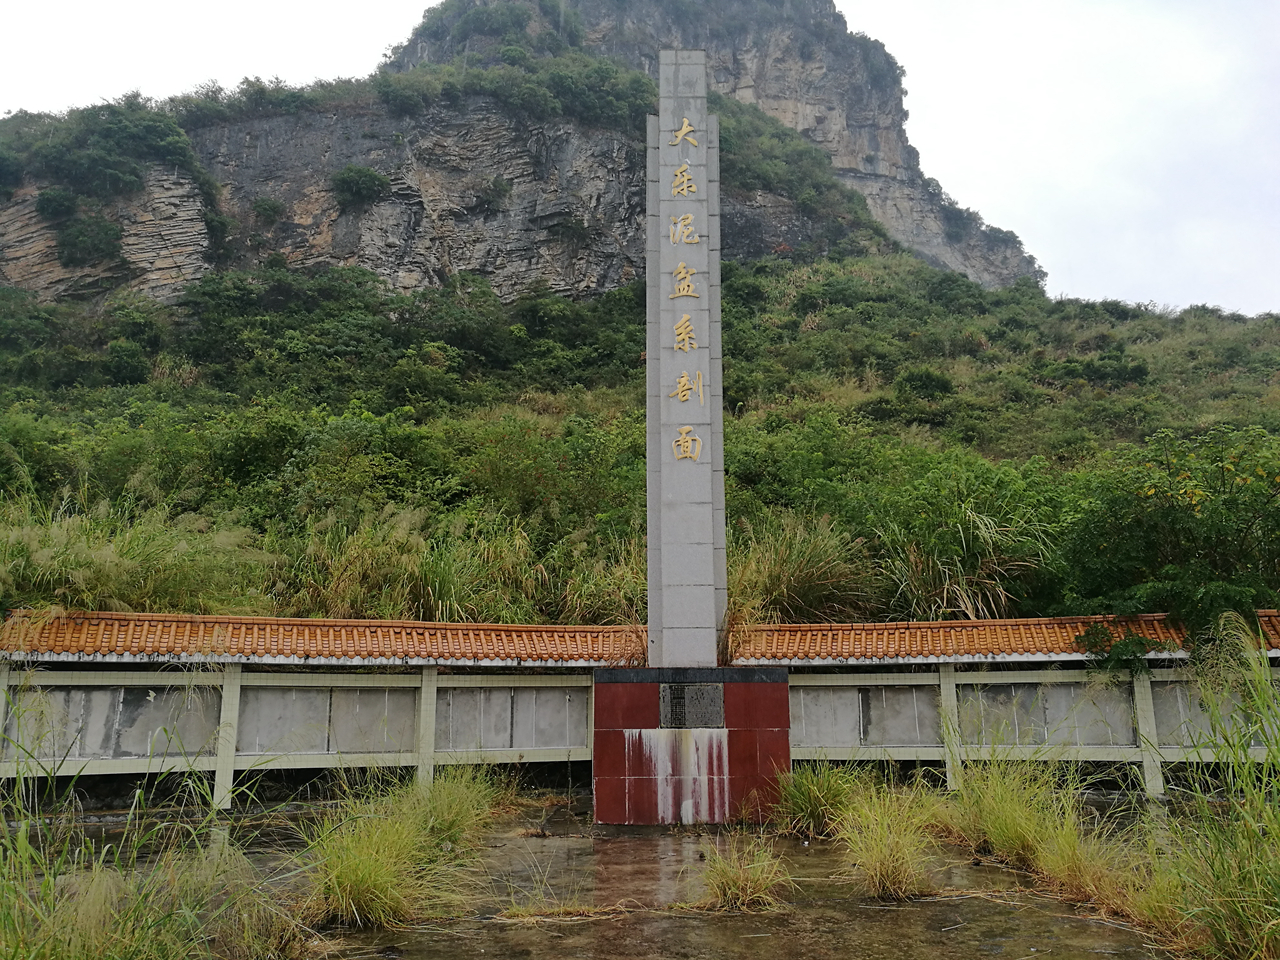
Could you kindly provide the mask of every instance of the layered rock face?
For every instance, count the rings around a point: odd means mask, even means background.
[[[58,257],[57,226],[36,213],[37,184],[25,184],[8,203],[0,204],[0,283],[31,291],[44,300],[90,296],[123,286],[165,301],[172,300],[186,284],[199,278],[210,268],[205,258],[209,243],[198,189],[188,176],[155,167],[148,172],[143,190],[133,196],[112,202],[103,212],[123,228],[120,258],[91,266],[63,266]]]
[[[837,177],[864,195],[872,213],[894,238],[936,265],[962,272],[986,286],[1004,286],[1023,276],[1040,276],[1035,259],[1025,253],[1016,237],[1004,231],[983,230],[975,219],[962,218],[921,170],[918,152],[907,142],[902,71],[880,42],[852,33],[831,0],[703,0],[695,4],[656,0],[573,0],[587,26],[589,45],[654,74],[659,48],[677,46],[707,49],[714,90],[759,107],[830,152]]]
[[[563,120],[529,123],[479,97],[455,107],[438,106],[415,118],[393,118],[379,105],[238,121],[194,131],[189,135],[200,161],[223,187],[221,211],[236,220],[230,263],[244,267],[277,251],[297,265],[341,264],[366,266],[405,291],[438,284],[457,270],[484,274],[506,299],[539,282],[562,294],[579,295],[613,289],[643,272],[644,159],[642,146],[621,133]],[[880,43],[850,33],[829,0],[571,0],[586,25],[585,46],[653,72],[662,47],[706,48],[714,89],[758,106],[830,151],[839,178],[865,195],[872,212],[896,239],[937,265],[961,271],[987,286],[1003,285],[1039,270],[1014,236],[963,216],[920,171],[918,156],[905,137],[901,71]],[[153,168],[141,193],[110,203],[103,212],[124,228],[121,258],[89,267],[66,267],[58,262],[56,226],[34,212],[40,184],[28,183],[0,208],[0,282],[34,291],[42,298],[90,297],[123,285],[170,302],[209,268],[210,245],[198,191],[188,177]],[[727,191],[723,203],[724,256],[748,260],[815,241],[817,230],[787,199],[767,194],[735,195]],[[371,167],[392,178],[391,193],[373,204],[343,210],[331,190],[331,177],[349,164]],[[400,49],[392,69],[407,69],[424,60],[450,59],[459,51],[414,38]],[[284,214],[264,223],[253,211],[259,197],[280,202]],[[529,30],[549,27],[539,12]],[[464,0],[457,13],[486,0]]]
[[[394,119],[379,109],[336,115],[309,114],[243,122],[193,132],[192,142],[205,167],[224,186],[223,209],[260,236],[261,248],[281,251],[294,264],[339,263],[367,267],[406,291],[439,284],[458,270],[485,275],[499,295],[510,298],[537,282],[569,295],[606,291],[631,281],[644,270],[644,158],[641,146],[622,135],[563,121],[526,123],[499,111],[486,99],[476,99],[461,110],[438,108],[417,119]],[[787,200],[766,195],[728,203],[723,216],[736,227],[725,244],[726,255],[744,259],[759,258],[782,244],[797,246],[812,239],[810,226]],[[349,164],[376,168],[392,178],[391,195],[366,206],[342,211],[330,188],[330,177]],[[286,210],[276,225],[254,225],[253,201],[260,196],[283,201]]]
[[[281,252],[297,265],[329,263],[366,266],[405,291],[441,284],[449,274],[464,270],[487,275],[500,294],[511,296],[541,277],[556,291],[569,293],[612,288],[629,281],[642,266],[644,248],[636,242],[645,199],[633,147],[623,139],[559,122],[525,127],[480,100],[462,111],[438,110],[414,120],[394,119],[379,109],[330,115],[307,114],[235,123],[194,132],[191,141],[207,170],[224,185],[222,208],[259,236],[253,244]],[[392,178],[391,194],[374,203],[343,210],[330,190],[330,178],[349,164],[374,168]],[[284,214],[274,225],[254,224],[253,201],[261,196],[283,202]]]
[[[479,98],[458,110],[439,108],[415,119],[392,118],[380,107],[249,120],[194,131],[190,138],[203,166],[224,187],[219,208],[237,222],[232,263],[244,266],[277,251],[295,265],[358,265],[374,271],[403,291],[440,286],[449,275],[462,270],[486,276],[499,294],[510,299],[537,282],[568,296],[607,291],[630,281],[644,270],[644,160],[642,146],[622,135],[565,121],[526,124]],[[152,169],[144,192],[116,202],[105,212],[125,228],[121,259],[92,267],[64,267],[57,261],[56,226],[34,212],[38,184],[28,184],[0,209],[0,282],[31,290],[44,299],[91,295],[123,285],[170,302],[207,270],[208,239],[199,195],[189,178]],[[781,246],[797,247],[814,239],[812,225],[784,198],[763,194],[724,203],[725,256],[754,260]],[[373,203],[343,210],[331,188],[331,177],[349,164],[374,168],[392,178],[390,194]],[[254,213],[255,199],[278,200],[284,211],[276,221],[264,224]]]
[[[918,154],[906,138],[902,71],[880,42],[853,33],[830,0],[568,0],[565,5],[581,17],[586,29],[585,46],[656,76],[658,50],[677,47],[706,50],[715,91],[758,106],[829,152],[838,178],[865,196],[871,211],[893,237],[933,264],[962,272],[986,286],[1003,286],[1023,276],[1039,276],[1039,268],[1011,233],[983,228],[975,217],[964,217],[922,173]],[[426,60],[440,62],[459,51],[415,37],[399,49],[392,66],[403,70]]]

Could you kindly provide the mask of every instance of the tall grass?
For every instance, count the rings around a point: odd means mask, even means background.
[[[960,791],[947,796],[920,783],[895,787],[878,782],[868,773],[823,763],[800,768],[781,776],[776,820],[787,832],[838,839],[862,891],[877,898],[901,899],[931,891],[935,883],[933,864],[938,839],[968,846],[976,853],[1032,873],[1042,886],[1069,900],[1094,903],[1119,913],[1136,884],[1127,879],[1131,859],[1137,852],[1133,834],[1096,823],[1081,800],[1083,784],[1078,777],[1049,763],[1015,760],[999,760],[967,767]]]
[[[815,838],[830,838],[834,835],[855,794],[871,789],[870,777],[866,772],[824,761],[798,765],[778,776],[779,798],[773,810],[773,819],[784,832]]]
[[[1106,824],[1091,814],[1082,799],[1087,784],[1072,767],[1047,761],[998,759],[966,767],[960,790],[935,824],[941,833],[968,844],[975,852],[1030,872],[1046,888],[1074,902],[1091,902],[1108,909],[1125,912],[1126,891],[1125,875],[1130,865],[1142,859],[1134,832]]]
[[[1043,835],[1058,819],[1061,793],[1053,763],[1032,761],[997,760],[966,766],[950,816],[939,825],[980,853],[1024,869],[1035,868]]]
[[[399,925],[429,917],[457,913],[475,886],[466,871],[472,862],[478,832],[488,823],[502,789],[493,776],[481,770],[460,767],[442,771],[429,786],[407,785],[389,791],[353,792],[331,814],[304,828],[308,892],[300,906],[300,916],[312,923],[335,923],[359,927]]]
[[[729,568],[729,590],[732,608],[731,615],[735,622],[797,622],[866,620],[876,611],[875,595],[866,585],[874,580],[872,566],[864,542],[851,536],[825,516],[815,520],[788,513],[777,517],[769,516],[754,526],[744,522],[732,541]]]
[[[637,534],[602,545],[602,549],[588,551],[584,542],[563,543],[557,553],[568,556],[563,564],[549,564],[553,570],[559,568],[565,571],[560,575],[559,606],[562,615],[558,619],[566,623],[615,624],[639,624],[647,621],[647,551],[644,538]]]
[[[135,818],[119,842],[96,846],[74,827],[75,804],[69,793],[42,807],[30,802],[31,792],[20,784],[4,802],[0,815],[18,825],[14,831],[0,831],[0,956],[40,960],[170,960],[174,957],[216,957],[228,960],[266,960],[296,956],[307,932],[288,911],[278,877],[252,864],[238,846],[224,840],[209,842],[216,835],[213,813],[182,826],[171,822],[147,826]]]
[[[744,912],[764,911],[777,908],[783,904],[786,896],[795,886],[784,863],[775,853],[767,841],[757,836],[747,837],[731,836],[723,851],[710,843],[703,848],[706,864],[703,876],[707,895],[696,905],[705,909]]]
[[[936,845],[929,830],[934,811],[927,789],[918,784],[910,788],[894,790],[883,786],[856,793],[841,819],[837,835],[843,846],[846,858],[854,869],[855,882],[868,895],[879,899],[900,900],[933,892],[936,888],[933,857]]]
[[[349,790],[324,818],[299,827],[306,842],[301,851],[261,848],[251,860],[248,851],[256,836],[230,829],[213,806],[209,782],[198,774],[164,776],[154,788],[168,794],[177,779],[176,804],[160,819],[148,811],[148,797],[138,790],[122,836],[107,843],[94,843],[83,833],[75,783],[58,793],[48,770],[32,777],[27,763],[0,799],[0,957],[45,960],[166,960],[177,957],[265,960],[298,956],[313,924],[392,925],[425,916],[459,912],[472,885],[467,876],[479,834],[489,823],[497,806],[509,803],[514,784],[485,770],[459,767],[445,770],[429,785],[388,788],[376,780]],[[28,703],[11,699],[8,705],[19,720]]]
[[[350,523],[327,517],[312,524],[304,534],[271,544],[277,559],[270,591],[280,613],[290,616],[488,622],[496,623],[603,622],[638,616],[643,604],[643,554],[637,544],[620,544],[612,554],[589,559],[568,543],[550,555],[540,556],[523,521],[499,513],[463,514],[441,520],[424,511],[387,508]]]
[[[253,546],[246,531],[216,528],[204,518],[181,514],[164,505],[145,507],[95,500],[83,492],[44,502],[29,494],[0,498],[0,605],[9,608],[62,608],[96,610],[264,613],[269,609],[258,588],[262,584],[265,556]]]
[[[1008,614],[1015,598],[1009,589],[1048,563],[1051,551],[1047,527],[1021,511],[1011,517],[1000,518],[983,512],[971,499],[955,503],[931,539],[919,537],[891,521],[875,531],[879,547],[878,570],[892,599],[889,604],[892,615],[914,620],[999,618]]]
[[[1169,820],[1166,845],[1152,874],[1181,894],[1180,915],[1171,933],[1181,942],[1199,943],[1202,953],[1216,958],[1280,959],[1280,694],[1247,624],[1230,614],[1220,625],[1219,634],[1239,647],[1239,668],[1233,687],[1204,690],[1202,699],[1208,711],[1210,739],[1219,759],[1218,767],[1192,774],[1189,810]]]

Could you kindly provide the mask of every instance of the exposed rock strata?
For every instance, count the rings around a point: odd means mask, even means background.
[[[484,274],[501,296],[511,297],[538,281],[559,293],[576,294],[612,289],[638,276],[644,269],[644,157],[639,145],[618,134],[563,121],[529,124],[512,118],[479,98],[461,112],[440,108],[414,120],[394,119],[375,109],[358,115],[306,115],[243,122],[196,132],[191,138],[204,165],[224,186],[223,208],[260,236],[262,250],[279,250],[296,264],[332,263],[357,264],[377,272],[405,291],[439,284],[454,271]],[[793,246],[812,240],[811,228],[786,199],[763,195],[748,201],[725,201],[725,255],[758,258],[784,243]],[[392,178],[391,195],[364,208],[342,212],[329,188],[329,178],[348,164],[374,167]],[[252,202],[261,195],[284,202],[284,217],[274,226],[253,227]]]
[[[713,90],[756,105],[831,153],[835,172],[846,184],[863,193],[872,212],[893,237],[934,264],[960,271],[987,286],[1003,286],[1022,276],[1038,276],[1039,268],[1013,235],[1001,230],[983,230],[976,219],[950,216],[941,191],[921,171],[918,152],[908,143],[901,70],[880,42],[852,33],[831,0],[699,0],[695,4],[670,0],[570,0],[587,27],[586,46],[656,76],[658,50],[668,46],[707,50]],[[458,51],[414,38],[398,50],[392,68],[404,69],[422,61],[448,59]]]
[[[759,16],[760,4],[749,5],[737,0],[704,0],[701,15],[676,23],[671,11],[677,6],[663,0],[578,0],[574,4],[588,25],[589,41],[597,50],[624,58],[653,75],[659,48],[676,45],[707,49],[714,90],[759,107],[830,152],[837,176],[866,197],[870,210],[894,238],[935,264],[962,272],[986,286],[1003,286],[1022,276],[1037,276],[1038,265],[1006,231],[984,231],[974,223],[947,223],[941,192],[922,175],[918,152],[908,143],[901,70],[880,42],[851,33],[832,0],[787,0],[772,23]]]
[[[537,282],[569,296],[605,291],[634,280],[644,270],[644,151],[625,136],[564,121],[530,124],[512,118],[481,97],[460,110],[440,108],[414,120],[394,119],[380,109],[254,119],[195,131],[190,137],[203,165],[224,188],[219,207],[239,224],[231,245],[236,265],[247,265],[277,251],[294,265],[357,265],[371,269],[404,291],[441,285],[449,274],[463,270],[486,276],[499,294],[510,299]],[[208,240],[198,193],[189,179],[153,169],[141,194],[117,202],[104,211],[124,227],[122,259],[109,264],[67,269],[57,261],[56,227],[34,213],[37,185],[28,185],[0,209],[0,281],[37,292],[43,298],[91,295],[123,284],[169,302],[207,269]],[[724,252],[731,258],[755,259],[783,246],[797,247],[814,239],[812,225],[784,198],[763,194],[724,201]],[[391,192],[376,203],[342,211],[329,183],[333,175],[349,164],[372,167],[392,178]],[[281,201],[285,213],[273,224],[257,222],[252,205],[259,197]]]
[[[65,267],[58,260],[57,225],[38,215],[34,207],[39,185],[27,183],[8,203],[0,204],[0,282],[31,291],[43,299],[90,296],[122,286],[168,301],[174,299],[185,285],[207,272],[208,235],[198,191],[191,178],[155,167],[148,172],[144,188],[138,194],[108,204],[103,213],[123,228],[120,259],[90,266]]]

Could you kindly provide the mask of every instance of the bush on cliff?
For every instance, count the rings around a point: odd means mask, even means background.
[[[121,255],[123,231],[119,225],[98,214],[91,213],[73,219],[63,225],[57,232],[58,260],[65,266],[84,266],[113,259]]]
[[[377,171],[367,167],[350,164],[331,178],[331,185],[339,204],[344,210],[372,203],[381,198],[390,188],[390,179]]]

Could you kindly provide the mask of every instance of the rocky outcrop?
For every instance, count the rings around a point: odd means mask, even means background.
[[[202,276],[210,267],[205,258],[209,243],[199,192],[192,180],[184,174],[155,168],[148,171],[143,190],[134,196],[109,203],[102,212],[122,227],[121,257],[99,265],[67,267],[58,260],[57,225],[39,215],[34,206],[41,184],[29,183],[20,188],[8,203],[0,204],[0,283],[29,290],[44,300],[89,297],[124,286],[166,302],[174,300],[186,284]]]
[[[872,212],[893,237],[935,265],[960,271],[986,286],[1003,286],[1022,276],[1042,276],[1038,267],[1011,232],[987,228],[976,215],[958,209],[921,170],[918,152],[908,143],[901,68],[880,42],[851,32],[832,0],[572,0],[566,3],[585,24],[585,46],[656,76],[658,50],[672,46],[707,50],[713,90],[756,105],[830,152],[836,174],[847,185],[863,193]],[[416,34],[393,56],[392,69],[405,69],[425,60],[443,61],[458,52],[445,43],[432,45]],[[484,3],[488,0],[466,0],[455,12]],[[535,18],[531,31],[546,27]]]
[[[393,117],[374,102],[338,110],[234,121],[190,133],[199,161],[223,187],[220,209],[237,223],[222,254],[239,267],[279,254],[296,265],[344,264],[368,267],[404,291],[438,285],[457,270],[480,273],[508,299],[537,282],[563,294],[580,295],[615,288],[643,272],[643,148],[623,133],[564,120],[533,122],[520,119],[481,97],[454,107],[440,105],[413,119]],[[984,226],[976,215],[958,209],[920,169],[918,156],[906,139],[901,70],[880,43],[850,32],[829,0],[571,0],[586,24],[585,45],[653,73],[659,49],[672,45],[707,49],[713,88],[759,106],[828,150],[840,179],[863,193],[872,212],[896,239],[936,265],[958,270],[991,287],[1040,272],[1013,234]],[[0,282],[32,290],[43,298],[86,297],[123,285],[170,302],[209,268],[210,243],[197,186],[184,175],[153,168],[139,194],[109,203],[102,212],[123,226],[122,256],[111,263],[69,269],[58,262],[56,226],[35,214],[37,184],[27,184],[0,208]],[[742,260],[822,241],[812,224],[784,197],[727,195],[722,206],[724,255]],[[331,176],[349,164],[375,168],[392,179],[388,195],[366,206],[343,210],[331,190]],[[401,48],[392,66],[399,69],[460,52],[415,39]],[[261,199],[276,201],[284,213],[264,221]],[[461,0],[451,8],[455,14],[485,0]],[[529,30],[550,29],[538,12]]]
[[[658,49],[679,46],[707,49],[713,88],[724,95],[755,104],[829,152],[839,179],[865,196],[872,213],[894,238],[936,265],[963,272],[985,286],[1003,286],[1022,276],[1041,276],[1034,258],[1026,254],[1016,236],[1004,230],[987,230],[976,216],[966,217],[922,174],[918,152],[906,140],[903,71],[880,42],[852,33],[832,0],[703,0],[691,16],[687,5],[669,0],[578,0],[573,4],[587,25],[588,44],[655,75]]]
[[[610,290],[639,276],[644,270],[644,155],[640,145],[620,134],[562,121],[529,124],[508,115],[483,98],[459,110],[439,108],[412,120],[392,118],[379,109],[328,115],[308,114],[242,122],[195,132],[191,138],[205,168],[224,185],[222,208],[238,220],[258,256],[276,250],[297,265],[326,263],[360,265],[376,272],[404,291],[441,284],[452,272],[465,271],[485,275],[499,295],[510,298],[539,281],[555,292],[573,295]],[[725,202],[725,255],[751,260],[784,245],[796,246],[814,239],[808,222],[783,198],[764,195]],[[372,167],[391,177],[391,190],[384,199],[356,209],[342,210],[330,188],[330,177],[349,164]],[[285,212],[275,224],[255,224],[253,202],[263,196],[283,202]]]
[[[479,97],[459,109],[441,107],[414,119],[393,118],[378,107],[247,120],[194,131],[190,138],[202,165],[223,186],[219,209],[236,223],[227,249],[230,265],[249,266],[277,253],[296,266],[355,265],[371,269],[403,291],[440,286],[449,275],[463,270],[486,276],[500,296],[511,298],[538,282],[560,294],[581,295],[615,289],[644,271],[644,150],[621,133],[588,128],[570,121],[525,123]],[[0,207],[0,282],[34,291],[43,299],[90,296],[124,285],[170,303],[206,270],[209,242],[199,195],[189,178],[153,168],[142,193],[110,204],[103,212],[124,227],[122,257],[93,267],[64,267],[58,262],[55,225],[35,214],[36,184],[29,185]],[[751,259],[816,240],[814,228],[789,201],[766,193],[724,200],[724,252],[730,258]],[[349,164],[374,168],[391,178],[391,191],[377,202],[343,210],[332,190],[331,177]],[[260,198],[278,202],[283,213],[266,223],[254,208]]]
[[[279,251],[298,266],[322,263],[357,265],[373,270],[404,291],[441,284],[452,272],[467,271],[486,275],[500,294],[510,296],[542,277],[553,290],[568,293],[610,289],[630,280],[643,266],[643,247],[637,240],[644,202],[642,177],[633,145],[618,136],[587,131],[565,121],[526,127],[499,112],[486,102],[475,102],[462,111],[438,110],[411,121],[392,118],[379,109],[330,115],[308,114],[242,122],[195,132],[191,140],[206,169],[224,186],[222,209],[239,220],[259,251]],[[331,176],[350,164],[371,167],[392,178],[390,194],[377,202],[343,211],[330,187]],[[262,196],[284,203],[284,213],[276,224],[255,224],[253,201]]]

